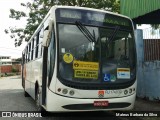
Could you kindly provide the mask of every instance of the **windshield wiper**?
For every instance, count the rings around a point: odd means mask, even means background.
[[[81,22],[77,21],[76,22],[75,21],[76,25],[86,38],[91,42],[96,42],[95,37],[95,33],[93,29],[93,36],[90,32]]]
[[[107,45],[109,45],[115,37],[120,28],[119,26],[115,26],[117,27],[115,28],[113,33],[112,33],[110,38],[109,39],[107,43]]]

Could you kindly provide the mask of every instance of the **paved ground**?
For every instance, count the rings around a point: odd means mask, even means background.
[[[135,103],[135,107],[134,110],[137,111],[159,111],[160,113],[160,102],[156,101],[152,101],[146,100],[139,98],[137,98]]]
[[[17,89],[22,89],[21,83],[21,79],[20,76],[14,76],[10,77],[1,77],[0,80],[0,91],[4,90]]]
[[[36,112],[36,108],[35,103],[32,98],[29,97],[25,98],[23,94],[23,90],[21,86],[21,80],[20,76],[16,76],[12,77],[0,78],[0,111],[32,111]],[[94,112],[76,113],[72,113],[56,114],[52,114],[51,113],[52,117],[38,118],[34,118],[35,119],[40,120],[38,119],[48,120],[52,119],[57,120],[98,120],[104,120],[114,118],[112,117],[108,118],[108,116],[120,112],[124,113],[126,112],[118,111],[111,111],[107,112]],[[154,111],[160,111],[160,103],[156,102],[147,101],[139,98],[136,99],[135,107],[133,111],[149,111],[150,113]],[[160,118],[152,117],[116,117],[114,119],[121,120],[127,120],[131,119],[132,120],[156,120],[160,119]],[[31,119],[33,120],[33,118],[21,118],[19,119]],[[9,118],[11,119],[15,120],[18,118]],[[3,118],[7,120],[8,118]],[[1,117],[0,119],[2,119]]]

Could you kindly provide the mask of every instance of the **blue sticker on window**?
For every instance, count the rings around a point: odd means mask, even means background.
[[[106,82],[110,81],[111,75],[109,74],[105,74],[104,77],[104,81]]]

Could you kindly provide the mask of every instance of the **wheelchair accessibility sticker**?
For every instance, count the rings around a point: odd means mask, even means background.
[[[109,82],[111,77],[111,75],[109,74],[105,74],[104,76],[104,80],[105,82]]]
[[[111,82],[109,81],[114,82],[116,81],[116,76],[112,74],[104,74],[104,79],[102,79],[106,82]]]

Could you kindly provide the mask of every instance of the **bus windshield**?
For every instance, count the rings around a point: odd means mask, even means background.
[[[71,81],[77,83],[82,83],[95,84],[93,83],[102,84],[115,84],[129,82],[135,78],[135,68],[136,64],[135,57],[135,53],[134,38],[133,31],[129,31],[118,28],[116,26],[112,28],[92,26],[83,25],[82,27],[88,31],[79,29],[76,23],[74,24],[67,24],[59,23],[58,26],[59,49],[59,75],[63,80],[67,81]],[[91,37],[95,39],[87,39]],[[88,32],[87,35],[83,32]]]

